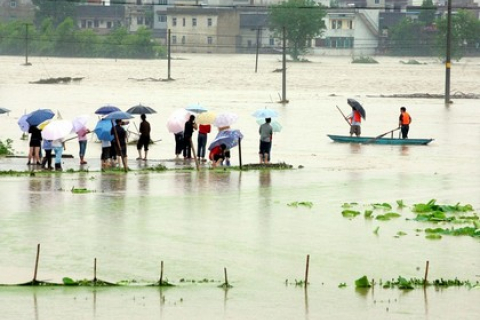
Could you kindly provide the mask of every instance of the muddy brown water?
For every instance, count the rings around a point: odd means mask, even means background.
[[[135,147],[129,147],[129,164],[133,170],[127,174],[98,173],[100,146],[94,139],[89,140],[87,155],[89,173],[0,177],[2,208],[0,212],[0,283],[23,283],[32,279],[36,245],[41,244],[38,279],[58,282],[65,276],[76,279],[93,278],[93,259],[97,257],[97,277],[108,281],[135,280],[140,284],[158,282],[161,261],[165,261],[165,278],[178,286],[162,290],[138,285],[118,288],[0,287],[0,308],[5,319],[174,319],[317,319],[321,318],[476,319],[479,313],[480,289],[457,288],[404,291],[393,289],[355,290],[354,280],[364,275],[379,282],[400,276],[423,278],[427,259],[430,263],[429,279],[480,280],[480,250],[478,238],[445,236],[437,241],[427,240],[421,230],[435,225],[407,220],[414,217],[410,206],[433,199],[445,204],[470,203],[477,210],[480,206],[479,100],[457,100],[448,108],[438,99],[384,99],[378,95],[400,93],[443,93],[445,71],[443,65],[433,59],[419,59],[424,65],[402,65],[399,58],[378,58],[378,65],[352,65],[348,58],[310,57],[311,63],[288,64],[287,106],[276,103],[281,92],[281,74],[271,72],[280,66],[279,56],[261,56],[255,75],[255,56],[182,55],[172,62],[172,82],[137,81],[133,79],[166,78],[166,61],[31,58],[32,67],[23,67],[21,58],[1,57],[0,106],[13,110],[7,115],[0,115],[0,140],[11,139],[17,156],[25,155],[28,143],[19,139],[18,117],[37,108],[52,108],[68,120],[80,114],[91,114],[90,128],[96,123],[95,109],[109,103],[125,110],[139,102],[159,111],[148,117],[153,127],[152,139],[163,139],[151,147],[149,167],[160,163],[175,169],[173,135],[166,130],[166,119],[175,110],[197,102],[218,113],[235,111],[240,119],[232,126],[243,131],[242,163],[257,163],[258,127],[251,113],[264,106],[278,110],[283,130],[274,136],[272,161],[293,164],[294,171],[210,171],[190,172],[172,171],[156,173],[138,172]],[[368,112],[362,127],[364,135],[375,136],[395,128],[400,106],[406,106],[413,118],[410,137],[436,139],[428,146],[391,146],[339,144],[331,142],[325,134],[348,134],[348,128],[335,106],[348,112],[347,97],[359,100]],[[452,66],[452,91],[478,93],[480,59],[465,59]],[[357,202],[362,213],[370,204],[388,202],[403,217],[390,221],[342,218],[342,203]],[[45,77],[85,77],[81,82],[69,85],[28,84]],[[1,158],[0,169],[26,170],[23,158]],[[64,168],[78,169],[78,145],[73,139],[66,148],[76,158],[64,160]],[[306,254],[310,254],[309,290],[291,284],[304,279]],[[233,288],[227,291],[217,287],[223,280],[225,267]],[[313,203],[312,208],[287,206],[299,200]],[[71,188],[87,188],[92,193],[72,194]],[[401,199],[409,206],[400,211],[394,202]],[[233,150],[233,163],[238,166],[238,149]],[[133,131],[137,118],[129,125]],[[400,230],[407,235],[395,237]]]

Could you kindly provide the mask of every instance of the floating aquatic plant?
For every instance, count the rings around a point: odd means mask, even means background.
[[[366,275],[365,275],[360,278],[356,280],[355,279],[355,284],[356,288],[370,288],[371,286],[371,284],[368,279]]]
[[[343,217],[349,218],[353,218],[361,214],[360,213],[359,211],[351,210],[343,210],[342,213]]]
[[[377,215],[375,218],[376,220],[385,221],[391,220],[393,218],[397,218],[401,216],[400,214],[394,212],[390,212],[381,215]]]
[[[296,207],[300,206],[304,206],[309,208],[313,207],[313,203],[308,201],[299,201],[301,202],[296,201],[294,202],[288,203],[287,206]]]
[[[78,188],[72,187],[71,192],[77,194],[82,194],[95,192],[95,191],[87,189],[88,188]]]

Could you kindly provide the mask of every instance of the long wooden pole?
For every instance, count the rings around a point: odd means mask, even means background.
[[[197,158],[194,146],[191,138],[190,137],[189,141],[192,151],[194,158],[195,163],[197,171],[199,171],[200,170],[198,158]]]
[[[255,69],[255,73],[257,73],[258,65],[259,48],[260,28],[257,28],[256,37],[256,58]]]
[[[305,278],[304,280],[305,284],[305,288],[308,284],[309,270],[309,265],[310,255],[308,254],[306,258],[306,263]]]
[[[40,248],[40,244],[37,244],[37,250],[35,264],[34,270],[34,274],[32,282],[35,283],[37,282],[37,275],[39,262]]]
[[[238,141],[239,155],[239,167],[241,171],[242,169],[242,156],[241,141],[241,137]]]
[[[116,128],[115,127],[115,123],[114,125],[113,118],[111,121],[113,130],[114,132],[115,139],[117,144],[118,152],[117,156],[120,156],[124,169],[125,173],[126,171],[127,173],[128,169],[126,165],[125,160],[122,153],[121,146]]]
[[[351,123],[350,122],[339,107],[337,106],[339,105],[336,106],[339,111],[342,115],[345,120],[350,127],[351,127]]]
[[[165,262],[161,261],[161,270],[160,274],[159,285],[161,286],[163,282],[164,264],[164,263]]]
[[[429,261],[426,261],[425,275],[424,278],[424,288],[427,285],[429,268]]]

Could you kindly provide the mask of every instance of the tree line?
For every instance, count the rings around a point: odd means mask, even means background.
[[[131,33],[124,27],[117,28],[105,36],[97,35],[92,29],[80,30],[76,27],[73,18],[68,17],[56,26],[52,18],[45,18],[38,26],[18,21],[0,24],[0,55],[24,55],[28,46],[28,55],[72,57],[111,58],[128,58],[143,59],[162,58],[166,57],[166,48],[152,37],[152,30],[143,27],[138,29],[135,33]]]

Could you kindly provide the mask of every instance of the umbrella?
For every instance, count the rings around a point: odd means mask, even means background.
[[[225,130],[219,132],[214,140],[210,144],[208,149],[211,150],[217,146],[224,144],[226,145],[227,149],[230,149],[238,145],[238,141],[243,138],[243,134],[238,130]]]
[[[116,120],[129,119],[133,118],[133,116],[129,113],[121,111],[115,111],[110,113],[103,118],[104,119]]]
[[[26,122],[30,125],[32,125],[36,126],[45,121],[50,119],[54,117],[54,112],[49,109],[39,109],[35,111],[29,114],[30,115],[26,118]]]
[[[200,114],[208,111],[209,110],[199,104],[194,104],[196,105],[191,105],[184,109],[190,112],[197,113],[199,113]]]
[[[117,111],[121,111],[120,109],[114,106],[110,105],[107,105],[100,108],[95,111],[95,114],[102,115],[106,115],[112,112]]]
[[[4,108],[0,108],[0,114],[2,114],[9,113],[11,110]]]
[[[98,122],[94,130],[94,132],[99,140],[107,141],[111,141],[114,139],[114,135],[111,134],[112,126],[112,122],[107,119],[103,119],[99,121]]]
[[[38,125],[37,124],[37,128],[40,130],[42,130],[53,120],[49,119],[44,121]]]
[[[281,124],[277,121],[273,121],[269,124],[272,126],[273,132],[280,132],[282,129],[283,128]],[[260,125],[261,125],[265,123],[265,118],[260,118],[255,121]]]
[[[230,113],[225,113],[217,116],[213,124],[219,128],[232,126],[233,123],[237,121],[238,117],[236,114]]]
[[[72,121],[64,120],[54,120],[47,124],[44,128],[41,133],[42,134],[42,138],[46,140],[56,140],[65,138],[68,135],[73,132],[73,126],[71,122]]]
[[[209,124],[213,124],[216,118],[216,114],[215,113],[210,111],[205,111],[207,112],[200,113],[196,118],[196,122],[199,124],[205,125]]]
[[[366,119],[366,112],[365,110],[359,102],[354,99],[349,98],[348,100],[347,98],[347,102],[353,109],[358,111],[363,119]]]
[[[76,133],[87,126],[88,121],[90,117],[89,115],[81,115],[79,116],[78,116],[72,120],[73,130]]]
[[[177,110],[168,118],[167,123],[167,127],[168,131],[175,134],[184,131],[185,123],[189,120],[190,114],[189,112],[184,109],[180,109],[178,110]]]
[[[258,118],[271,118],[278,117],[278,112],[272,109],[264,108],[265,109],[260,109],[256,111],[252,114],[253,117]]]
[[[153,109],[147,106],[142,106],[144,105],[139,104],[128,109],[126,112],[132,114],[153,114],[157,112]]]
[[[21,116],[18,121],[17,123],[19,126],[22,132],[28,132],[30,126],[26,120],[30,115],[31,114],[26,114],[22,116]]]

